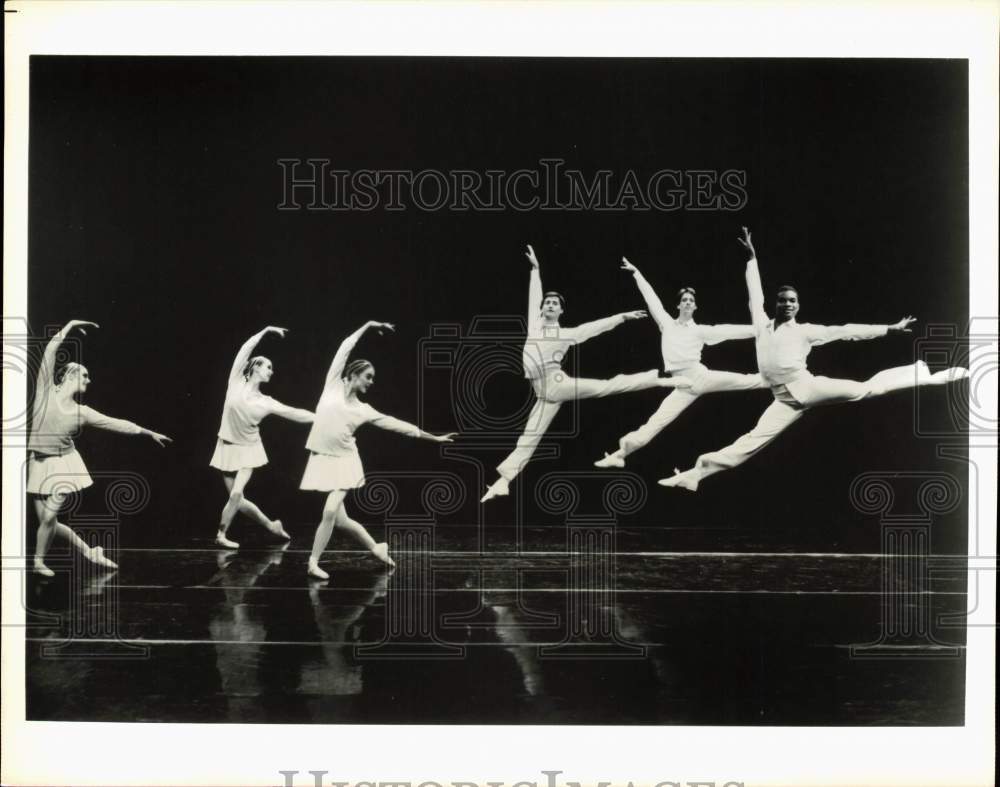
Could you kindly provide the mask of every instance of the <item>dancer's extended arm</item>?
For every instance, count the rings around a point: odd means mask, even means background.
[[[643,310],[636,310],[581,324],[573,328],[563,330],[570,332],[570,337],[579,344],[596,336],[620,326],[627,321],[647,318],[648,314]]]
[[[450,433],[442,435],[436,435],[423,431],[417,426],[391,416],[385,415],[372,409],[374,416],[369,422],[375,426],[386,430],[396,432],[414,438],[427,440],[435,442],[452,442],[457,433]]]
[[[288,329],[273,326],[269,326],[250,337],[240,348],[235,357],[229,376],[231,382],[242,378],[242,374],[245,367],[258,343],[262,340],[265,335],[272,332],[277,334],[283,338]]]
[[[340,380],[348,358],[361,336],[369,329],[376,329],[381,333],[382,329],[393,331],[394,327],[391,323],[372,321],[368,321],[356,331],[343,340],[334,357],[326,377],[325,386],[327,387]]]
[[[739,239],[741,244],[746,248],[750,255],[746,268],[746,279],[751,317],[754,328],[759,328],[769,322],[770,319],[765,311],[763,290],[754,247],[751,238],[751,234],[746,227],[743,227],[743,238]]]
[[[706,345],[714,345],[725,341],[754,338],[755,332],[754,325],[717,324],[719,325],[698,325],[698,335]]]
[[[271,413],[277,416],[299,423],[313,423],[315,419],[315,413],[305,409],[291,407],[271,398]]]
[[[164,435],[142,427],[130,421],[111,417],[103,414],[88,406],[81,406],[79,412],[84,425],[109,431],[133,435],[141,435],[150,437],[162,447],[173,440]]]
[[[650,315],[662,330],[664,325],[670,318],[660,299],[653,288],[637,268],[624,257],[622,257],[622,269],[632,273],[637,286],[645,301]]]
[[[909,316],[903,318],[895,324],[885,325],[849,324],[830,326],[806,324],[807,338],[812,345],[819,345],[838,340],[851,341],[869,340],[883,337],[888,334],[913,332],[908,326],[915,322],[916,318]]]

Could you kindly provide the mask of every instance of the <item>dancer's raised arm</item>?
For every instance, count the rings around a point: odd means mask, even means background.
[[[59,349],[63,342],[74,328],[79,328],[81,333],[86,335],[86,327],[99,328],[95,322],[74,319],[69,321],[59,332],[54,335],[46,346],[37,376],[36,397],[44,388],[54,384],[54,372]]]
[[[531,269],[529,281],[529,294],[527,314],[527,323],[530,334],[532,327],[542,323],[541,309],[543,294],[539,263],[530,243],[525,254],[531,265]]]
[[[273,326],[269,326],[250,337],[240,348],[235,357],[229,376],[230,382],[241,378],[244,369],[258,343],[269,333],[276,333],[283,338],[287,332],[287,329]]]
[[[650,315],[661,329],[670,318],[657,293],[637,268],[623,256],[621,268],[633,274],[636,284],[646,303]]]
[[[380,333],[384,330],[394,331],[394,326],[386,322],[369,321],[343,340],[334,357],[326,377],[325,388],[340,380],[348,358],[357,343],[367,330],[376,329]]]
[[[764,298],[761,280],[755,251],[751,238],[751,234],[746,227],[742,227],[743,237],[738,240],[750,254],[746,269],[746,280],[749,298],[749,306],[753,325],[756,328],[767,323],[769,318],[764,307]]]

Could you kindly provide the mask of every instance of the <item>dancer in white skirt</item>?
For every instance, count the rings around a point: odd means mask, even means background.
[[[86,327],[98,328],[96,323],[73,319],[48,342],[38,374],[32,413],[32,425],[28,445],[27,492],[34,497],[34,506],[39,521],[33,567],[36,572],[49,578],[55,574],[45,564],[45,558],[54,535],[61,535],[90,561],[107,568],[117,568],[116,564],[104,555],[102,546],[90,547],[66,525],[56,519],[67,497],[92,485],[92,480],[72,440],[87,426],[126,434],[148,436],[162,446],[171,441],[169,437],[141,427],[130,421],[108,417],[77,401],[76,396],[85,393],[91,382],[89,371],[79,363],[68,362],[56,377],[57,350],[74,328],[86,335]]]
[[[646,318],[646,311],[631,311],[572,327],[560,327],[559,319],[564,309],[564,297],[555,291],[543,293],[538,261],[532,247],[528,244],[526,255],[531,265],[527,319],[528,329],[522,360],[525,376],[531,382],[536,398],[523,433],[518,439],[515,449],[497,468],[499,476],[482,497],[481,502],[509,494],[509,484],[520,472],[530,459],[563,403],[567,401],[595,398],[658,387],[688,388],[691,382],[682,376],[661,379],[656,369],[634,374],[620,374],[608,380],[573,378],[562,371],[561,364],[567,352],[571,347],[617,327],[627,321]]]
[[[695,290],[687,286],[678,292],[678,318],[674,318],[667,312],[655,291],[639,270],[623,256],[621,269],[631,272],[653,318],[661,330],[661,348],[665,372],[688,378],[691,382],[691,389],[672,391],[643,425],[622,437],[617,450],[594,463],[599,468],[624,467],[626,456],[646,445],[703,394],[728,391],[743,391],[767,387],[759,374],[744,374],[712,370],[704,366],[701,361],[703,347],[731,340],[754,338],[753,325],[702,325],[695,322],[694,313],[697,308]]]
[[[330,367],[306,446],[310,453],[300,489],[328,493],[323,513],[315,535],[307,570],[310,576],[320,579],[329,579],[329,574],[317,565],[336,527],[345,529],[385,564],[394,565],[385,542],[376,543],[364,527],[347,515],[344,504],[347,491],[364,486],[364,473],[354,434],[359,427],[367,423],[412,437],[441,443],[453,441],[454,433],[437,436],[423,431],[419,427],[380,413],[358,398],[372,387],[375,377],[374,367],[369,361],[357,359],[348,364],[347,360],[356,343],[368,329],[394,330],[392,324],[370,321],[342,341]]]
[[[242,512],[281,539],[291,540],[280,520],[272,520],[263,513],[259,507],[245,497],[245,488],[255,470],[268,462],[259,431],[259,424],[266,416],[275,415],[300,423],[312,423],[315,414],[307,410],[289,407],[260,392],[260,384],[269,382],[273,375],[273,363],[264,356],[251,356],[258,343],[270,332],[283,338],[288,329],[269,326],[251,337],[241,346],[235,358],[230,372],[224,408],[216,447],[210,462],[211,466],[221,471],[229,497],[223,509],[215,540],[218,545],[234,549],[240,545],[227,537],[227,532],[236,514]]]
[[[799,323],[795,319],[800,307],[797,290],[787,284],[778,289],[776,317],[772,320],[767,316],[758,265],[750,234],[744,226],[741,243],[750,254],[746,269],[746,279],[755,337],[758,366],[763,379],[771,389],[775,399],[752,430],[721,450],[700,456],[691,469],[659,481],[660,485],[696,491],[701,480],[716,473],[742,464],[773,441],[808,410],[818,406],[859,400],[924,385],[942,385],[968,377],[968,370],[955,367],[932,374],[924,362],[881,371],[865,382],[814,376],[807,370],[806,359],[812,347],[839,340],[868,340],[891,334],[908,333],[915,318],[906,317],[891,325],[858,325],[827,326]]]

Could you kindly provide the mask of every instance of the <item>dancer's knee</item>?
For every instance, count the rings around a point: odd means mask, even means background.
[[[229,502],[232,506],[237,507],[241,505],[244,501],[244,495],[242,491],[234,490],[230,492],[229,498]]]

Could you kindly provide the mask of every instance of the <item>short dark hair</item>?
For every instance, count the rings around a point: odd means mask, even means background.
[[[545,299],[551,297],[555,297],[559,299],[561,307],[565,309],[566,305],[566,301],[564,296],[560,293],[556,291],[548,291],[543,294],[542,302],[543,300],[543,303]]]
[[[797,288],[792,285],[786,284],[780,286],[776,291],[776,295],[780,295],[782,292],[791,291],[797,295],[799,294]]]
[[[679,300],[686,294],[690,294],[696,298],[696,290],[691,287],[683,287],[677,291],[677,299]]]

